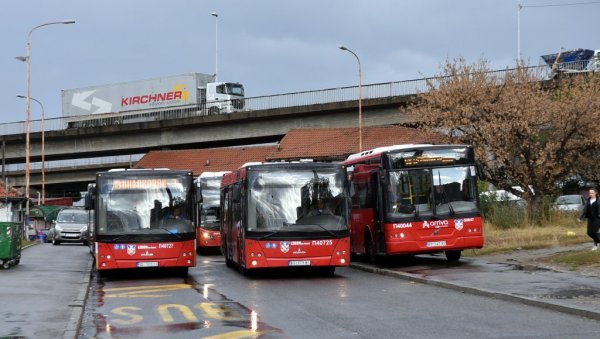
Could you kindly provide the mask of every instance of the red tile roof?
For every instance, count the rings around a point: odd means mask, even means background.
[[[3,197],[23,197],[24,195],[20,193],[20,192],[13,188],[9,188],[7,189],[3,186],[5,185],[0,184],[0,198]]]
[[[348,155],[359,152],[359,141],[358,128],[320,128],[318,129],[293,129],[288,132],[281,141],[277,149],[266,158],[270,160],[296,160],[306,158],[318,160],[345,160]],[[362,127],[362,137],[363,151],[379,147],[396,145],[400,144],[441,143],[442,139],[441,135],[427,133],[416,129],[397,126]]]
[[[203,172],[212,171],[233,171],[248,162],[265,161],[267,155],[275,150],[277,146],[249,146],[245,147],[218,148],[208,149],[172,150],[168,151],[152,151],[148,153],[137,162],[134,168],[167,168],[181,170],[192,170],[195,176],[199,175]]]

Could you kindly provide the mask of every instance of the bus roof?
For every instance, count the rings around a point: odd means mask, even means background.
[[[363,151],[358,153],[352,154],[345,160],[345,162],[358,159],[365,157],[369,158],[372,156],[391,151],[401,150],[420,149],[434,149],[441,148],[464,147],[469,147],[468,145],[456,144],[437,145],[431,144],[403,144],[401,145],[397,145],[382,147],[375,148],[370,150]]]
[[[223,176],[223,175],[227,173],[231,173],[231,171],[219,171],[217,172],[202,172],[198,178],[219,178]]]

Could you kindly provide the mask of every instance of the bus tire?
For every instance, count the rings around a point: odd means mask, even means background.
[[[320,273],[324,276],[330,277],[334,276],[336,267],[334,266],[330,266],[332,267],[323,267],[320,269]]]
[[[250,274],[249,270],[245,268],[245,267],[240,264],[238,264],[238,270],[241,275],[245,277],[248,277]]]
[[[377,256],[374,243],[372,239],[371,238],[370,232],[366,231],[364,240],[365,248],[365,253],[367,260],[368,263],[372,264],[376,264],[377,262]]]
[[[188,277],[189,267],[179,267],[177,270],[177,275],[183,277]]]
[[[451,251],[445,251],[445,255],[448,261],[453,262],[458,262],[460,259],[462,251],[460,250],[453,250]]]

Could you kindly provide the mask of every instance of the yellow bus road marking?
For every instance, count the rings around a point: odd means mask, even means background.
[[[264,332],[260,332],[251,330],[237,330],[239,331],[234,331],[207,337],[203,337],[203,339],[231,339],[252,338],[256,338],[262,334]]]
[[[169,285],[140,286],[131,287],[115,288],[104,289],[105,294],[104,298],[157,298],[171,296],[170,294],[162,294],[156,292],[162,292],[179,290],[186,289],[191,289],[191,285],[187,284],[173,284]]]

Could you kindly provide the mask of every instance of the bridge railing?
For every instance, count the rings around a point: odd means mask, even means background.
[[[61,130],[72,128],[76,128],[106,126],[140,122],[169,120],[211,115],[211,111],[205,108],[211,104],[207,102],[206,106],[192,106],[158,110],[154,110],[99,114],[66,118],[65,117],[45,119],[44,124],[44,131]],[[265,110],[281,108],[306,106],[357,100],[358,96],[358,86],[342,87],[245,98],[243,110]],[[373,99],[389,97],[411,95],[426,92],[430,83],[435,87],[440,83],[438,77],[420,79],[361,85],[362,99]],[[0,124],[0,135],[25,134],[25,121]],[[540,81],[551,78],[553,71],[550,67],[545,65],[527,67]],[[42,132],[41,120],[30,120],[30,132]],[[498,82],[514,68],[489,72],[490,75],[497,76]],[[568,65],[564,63],[558,66],[558,70],[578,69],[579,65]]]
[[[141,159],[146,154],[131,154],[133,155],[112,156],[98,157],[79,159],[56,160],[52,161],[45,161],[44,166],[45,170],[75,167],[120,164],[129,163],[133,164]],[[25,164],[7,164],[4,169],[8,172],[12,172],[25,171]],[[42,165],[41,162],[33,162],[29,164],[31,170],[41,170]]]

